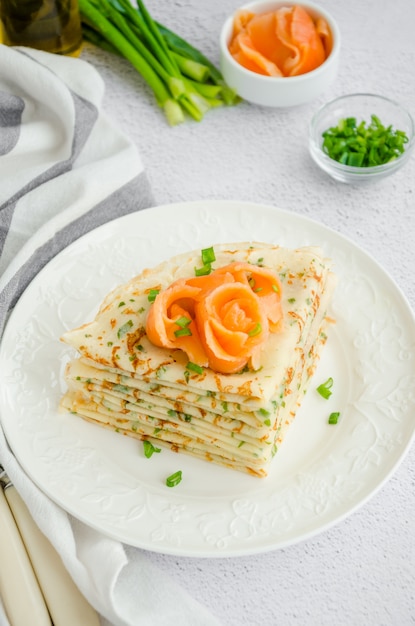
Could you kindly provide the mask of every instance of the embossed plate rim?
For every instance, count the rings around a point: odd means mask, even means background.
[[[307,217],[263,204],[215,200],[169,204],[138,212],[102,226],[74,242],[47,265],[26,290],[9,319],[0,348],[0,364],[9,373],[0,392],[1,419],[9,443],[24,469],[44,492],[74,516],[107,535],[142,548],[182,556],[235,556],[279,548],[305,539],[339,522],[365,503],[395,471],[414,439],[414,426],[409,418],[413,405],[415,326],[414,315],[403,293],[376,261],[346,237]],[[64,327],[86,321],[111,287],[143,268],[134,266],[130,256],[137,255],[137,264],[150,265],[188,248],[248,239],[271,241],[289,246],[320,244],[334,260],[341,281],[333,303],[337,321],[317,373],[320,380],[334,373],[337,389],[328,405],[310,389],[289,435],[274,460],[269,478],[262,480],[216,467],[167,451],[150,460],[144,459],[136,443],[70,416],[58,415],[56,405],[63,387],[62,371],[69,349],[57,340]],[[379,402],[378,369],[393,357],[394,365],[390,390],[384,377],[380,379],[387,402]],[[164,477],[180,466],[184,468],[184,479],[178,487],[169,490],[163,483]],[[375,313],[374,319],[366,315],[358,301],[347,299],[348,289],[370,303]],[[341,408],[342,419],[334,429],[326,424],[324,412]],[[91,279],[95,276],[97,293],[92,293]],[[306,417],[313,413],[313,433]],[[362,329],[356,320],[357,312],[362,318]],[[151,242],[152,237],[158,240],[156,248]],[[166,227],[160,234],[160,222]],[[396,345],[400,350],[390,355]]]

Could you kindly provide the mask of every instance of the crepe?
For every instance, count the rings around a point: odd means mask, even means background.
[[[330,262],[318,247],[290,249],[270,244],[248,243],[214,245],[215,259],[212,270],[238,262],[271,269],[278,277],[282,288],[282,324],[277,332],[270,333],[259,354],[259,365],[226,375],[205,366],[197,371],[188,368],[189,358],[183,350],[159,347],[150,342],[146,332],[146,321],[150,307],[149,293],[162,292],[178,279],[193,277],[201,262],[201,250],[182,254],[144,271],[106,296],[94,320],[63,334],[62,339],[79,353],[66,367],[65,378],[68,388],[61,402],[61,408],[107,428],[181,452],[260,477],[267,476],[270,463],[299,407],[327,339],[328,311],[336,281]]]

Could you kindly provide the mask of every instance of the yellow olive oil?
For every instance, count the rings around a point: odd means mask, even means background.
[[[78,0],[0,0],[1,43],[11,46],[26,46],[54,53],[73,56],[78,56],[81,50],[82,40],[82,35],[79,11]]]

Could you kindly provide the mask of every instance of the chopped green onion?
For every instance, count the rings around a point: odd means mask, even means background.
[[[333,380],[330,376],[326,381],[317,387],[317,391],[323,398],[327,399],[331,396],[332,392],[331,393],[331,388],[333,385]]]
[[[160,290],[158,289],[150,289],[148,296],[148,301],[150,302],[154,302],[157,296],[160,292]]]
[[[215,253],[213,247],[209,247],[209,248],[202,249],[201,253],[202,259],[203,264],[206,265],[215,261],[216,260]]]
[[[185,316],[182,316],[174,321],[180,327],[178,330],[174,331],[174,335],[177,337],[188,336],[192,336],[192,332],[190,328],[188,328],[189,324],[191,323],[191,319]]]
[[[166,484],[168,487],[172,487],[176,486],[181,482],[182,478],[182,471],[180,470],[167,477],[166,480]]]
[[[212,269],[210,263],[206,264],[200,268],[196,268],[195,266],[195,276],[201,276],[208,275],[211,273]]]
[[[186,328],[177,329],[179,330],[174,331],[174,335],[177,337],[190,336],[192,336],[192,332],[190,328],[184,327]]]
[[[404,152],[408,137],[404,131],[396,130],[390,125],[384,126],[377,115],[371,114],[371,123],[367,124],[364,120],[357,124],[356,118],[352,117],[340,119],[337,125],[329,128],[322,133],[323,140],[322,149],[329,157],[345,165],[356,167],[371,167],[385,164],[396,159]]]
[[[175,322],[180,328],[184,328],[187,326],[191,323],[191,319],[185,316],[181,316],[181,317],[175,320]]]
[[[248,332],[248,335],[251,337],[255,336],[261,333],[262,329],[262,325],[258,322],[255,327]]]
[[[340,416],[340,412],[332,412],[329,417],[328,419],[328,423],[331,424],[336,424],[338,423],[338,419]]]
[[[199,374],[203,374],[203,367],[200,366],[190,361],[189,361],[186,366],[186,369],[189,370],[194,371],[194,372]]]
[[[154,446],[151,442],[147,440],[143,440],[144,454],[146,458],[150,458],[153,454],[153,453],[157,453],[161,452],[161,449]]]

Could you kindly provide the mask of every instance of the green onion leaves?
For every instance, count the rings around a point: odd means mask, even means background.
[[[172,487],[176,486],[181,482],[182,478],[182,472],[183,471],[179,470],[166,478],[166,484],[168,487]]]
[[[211,248],[202,249],[201,253],[202,259],[203,264],[209,264],[215,261],[216,259],[213,247],[209,247]]]
[[[340,416],[340,412],[332,412],[329,417],[328,419],[328,423],[331,424],[337,424]]]
[[[143,440],[143,442],[144,454],[146,458],[151,458],[151,457],[154,453],[158,453],[161,452],[161,449],[154,446],[151,442],[147,440]]]
[[[331,396],[332,392],[331,389],[333,385],[333,378],[329,377],[326,381],[317,387],[317,391],[323,398],[327,399]]]
[[[258,322],[255,327],[251,329],[248,333],[248,336],[252,337],[257,335],[261,333],[262,331],[262,326],[260,322]]]
[[[207,111],[218,106],[236,104],[241,100],[233,89],[227,86],[220,71],[196,49],[171,31],[154,21],[142,0],[138,0],[133,4],[128,0],[79,0],[79,5],[84,39],[105,50],[122,56],[134,67],[152,90],[157,103],[163,110],[168,122],[172,126],[183,122],[187,114],[196,121],[201,121]]]
[[[201,256],[203,265],[199,268],[195,268],[195,276],[202,276],[211,274],[212,269],[211,265],[216,259],[215,253],[213,247],[209,247],[201,250]]]
[[[148,296],[148,301],[152,303],[153,302],[154,302],[157,296],[160,291],[159,289],[150,289]]]
[[[400,130],[394,130],[392,126],[384,126],[377,115],[372,114],[369,125],[364,121],[357,123],[356,117],[351,117],[340,119],[336,127],[331,127],[322,133],[323,140],[322,149],[329,157],[345,165],[357,167],[371,167],[381,165],[396,159],[404,152],[408,138],[405,132]]]
[[[200,366],[194,363],[189,361],[186,366],[186,369],[194,372],[198,374],[203,374],[203,367]]]
[[[325,382],[321,384],[317,387],[317,391],[324,399],[328,400],[332,394],[331,389],[333,385],[333,378],[329,377]],[[329,414],[328,423],[330,424],[337,424],[340,416],[340,412],[333,412]]]
[[[175,319],[175,323],[179,326],[178,330],[174,331],[174,335],[177,337],[188,336],[192,336],[192,334],[191,330],[188,326],[190,325],[191,321],[192,320],[185,316],[182,316],[176,320]]]

